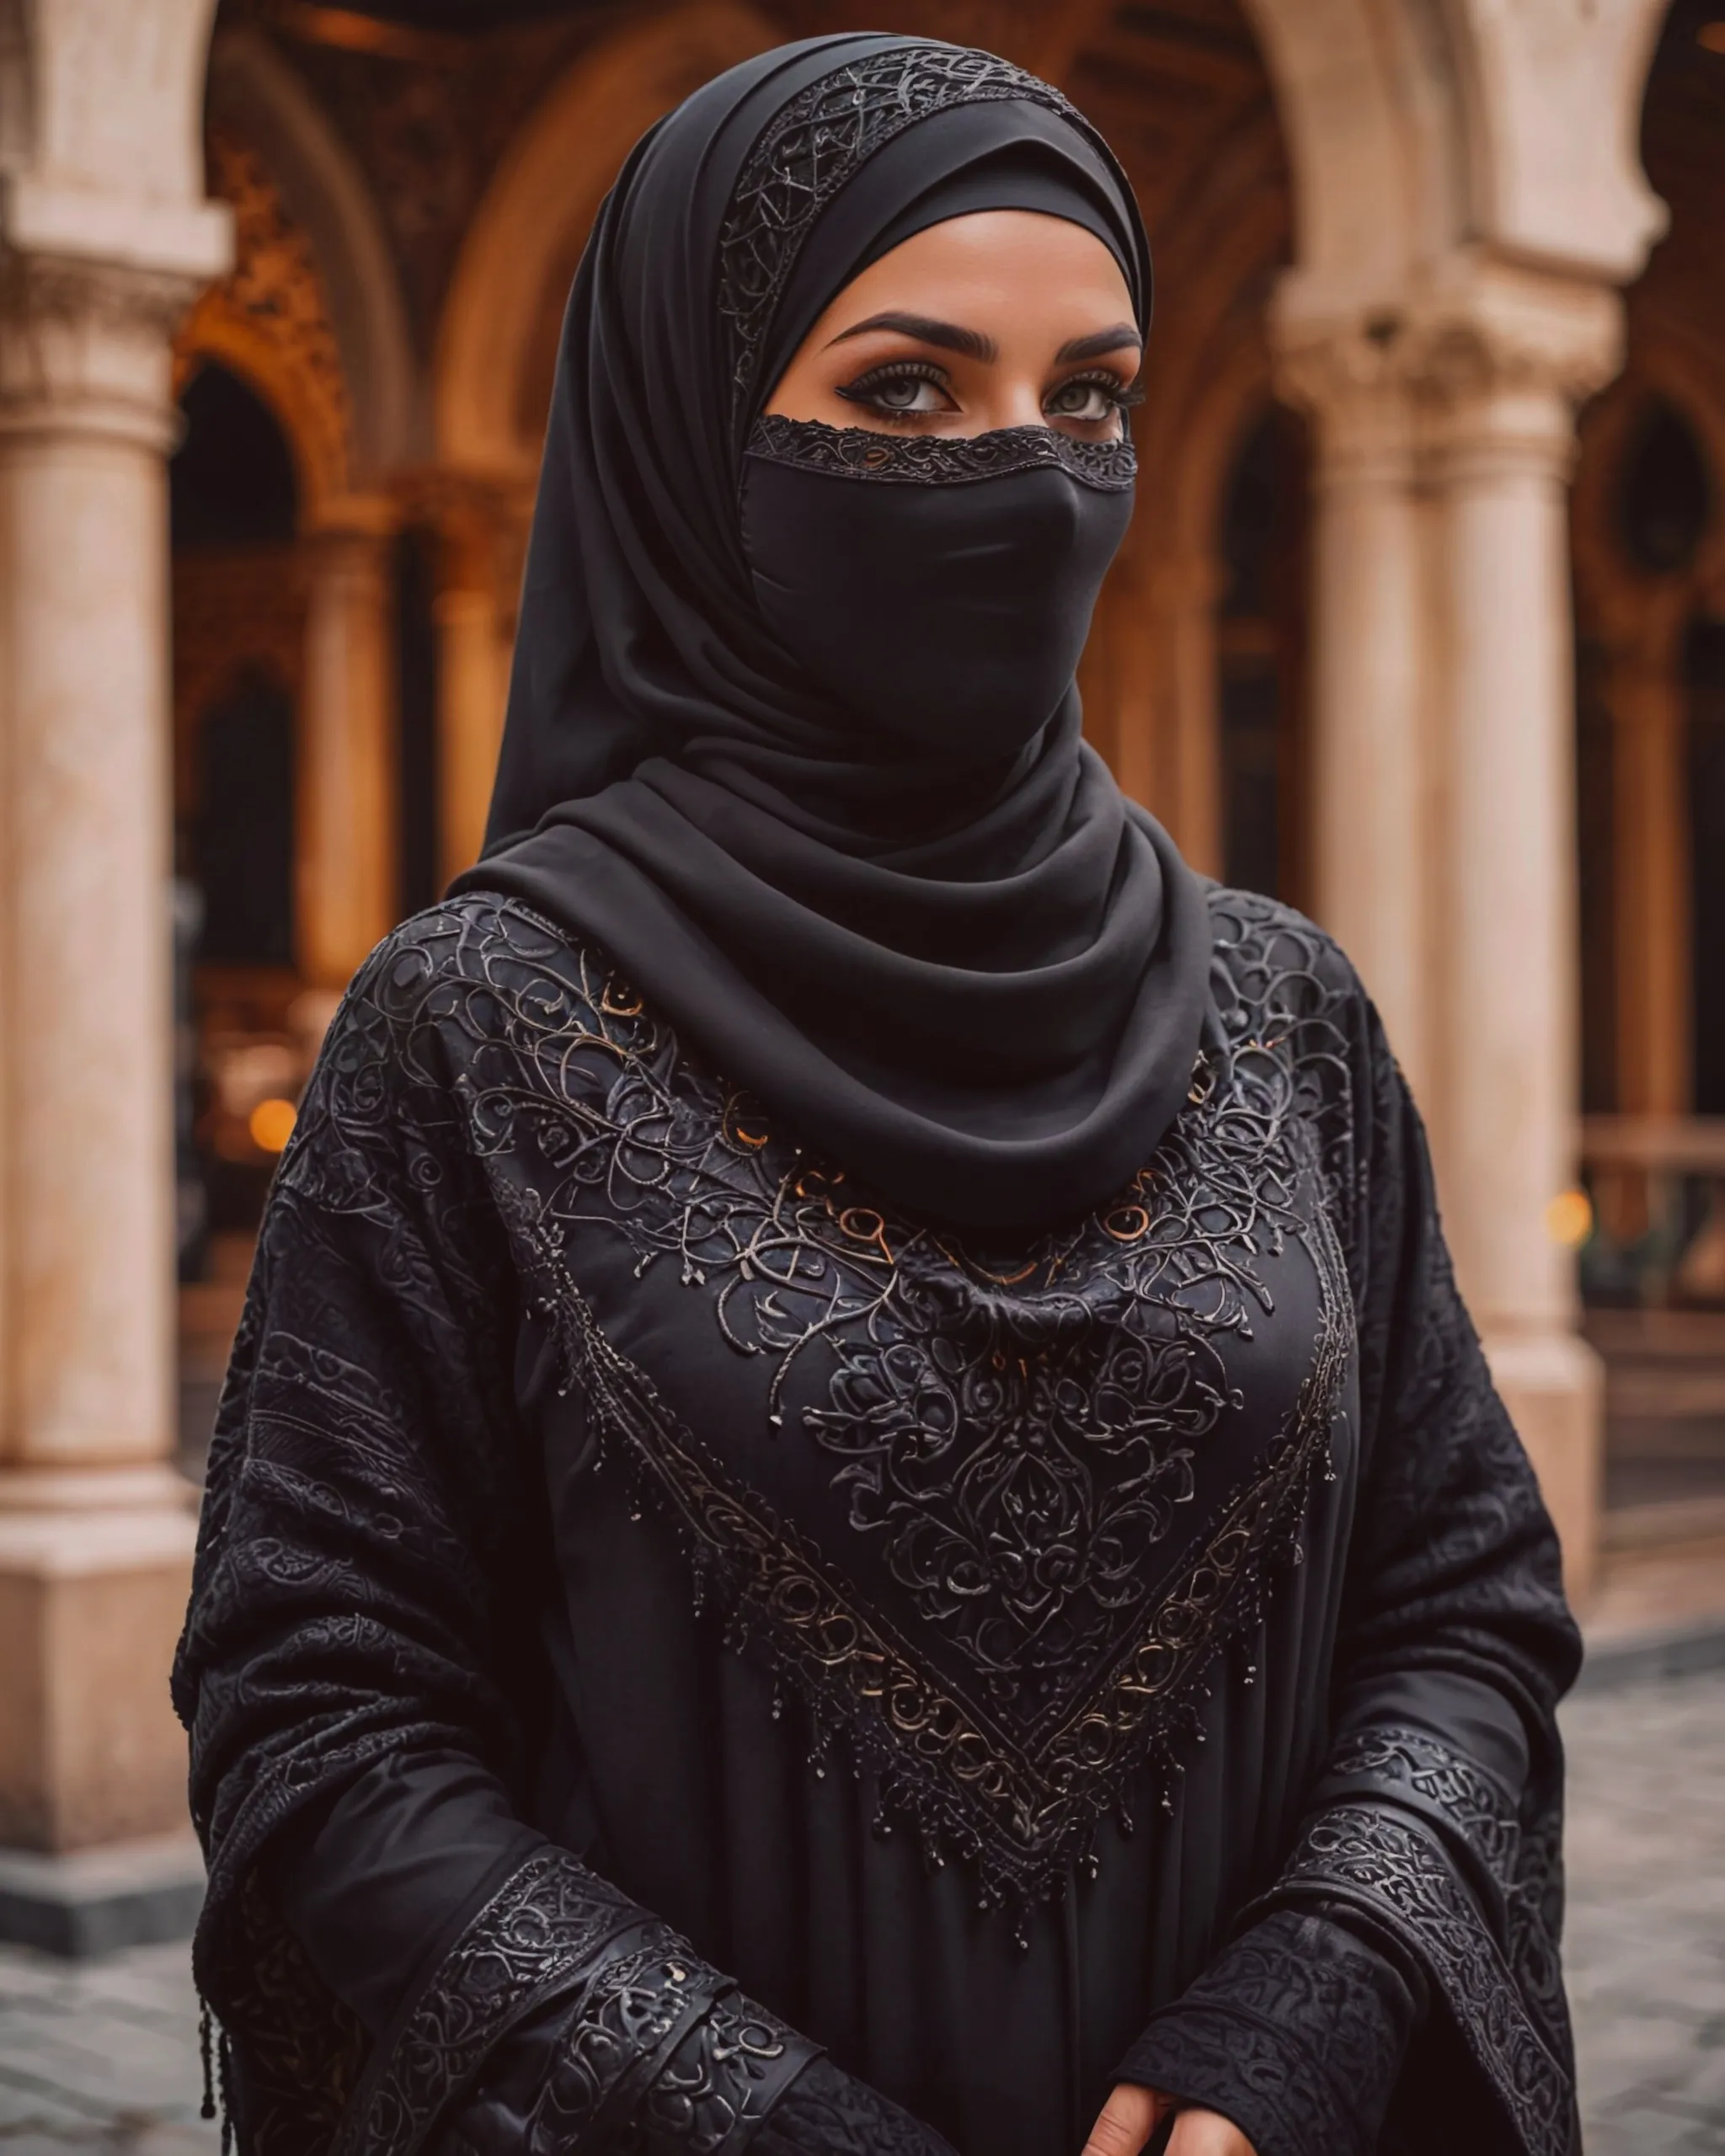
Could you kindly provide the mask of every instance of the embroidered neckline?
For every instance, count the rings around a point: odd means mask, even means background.
[[[1185,1110],[1146,1170],[1109,1207],[1018,1253],[1011,1269],[870,1201],[836,1171],[777,1144],[761,1109],[701,1070],[603,962],[511,900],[465,931],[460,969],[440,968],[444,1021],[471,995],[492,1015],[470,1029],[486,1046],[462,1090],[537,1301],[637,1508],[648,1503],[675,1526],[702,1602],[721,1614],[734,1645],[750,1639],[810,1716],[817,1754],[835,1734],[937,1860],[972,1859],[984,1899],[1023,1903],[1059,1889],[1149,1765],[1167,1796],[1215,1655],[1258,1623],[1271,1578],[1296,1552],[1309,1491],[1327,1459],[1353,1335],[1347,1273],[1327,1204],[1327,1172],[1279,1008],[1205,1054]],[[782,1518],[608,1340],[584,1294],[569,1235],[583,1221],[624,1235],[640,1269],[668,1260],[706,1294],[724,1339],[772,1367],[767,1414],[790,1435],[787,1379],[811,1352],[830,1360],[825,1401],[800,1401],[795,1430],[830,1460],[830,1486],[895,1582],[890,1609],[848,1578],[843,1545]],[[1296,1394],[1249,1468],[1180,1533],[1197,1454],[1237,1401],[1221,1351],[1274,1308],[1258,1261],[1300,1244],[1317,1287],[1317,1329]],[[563,1165],[554,1190],[521,1187],[505,1163],[518,1152]],[[1044,1534],[1069,1553],[1057,1578],[1036,1560]]]

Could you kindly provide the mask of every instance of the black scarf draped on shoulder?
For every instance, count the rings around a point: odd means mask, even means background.
[[[740,66],[699,92],[637,147],[602,211],[573,290],[563,334],[486,857],[457,884],[505,891],[605,949],[704,1059],[863,1187],[959,1225],[1029,1226],[1102,1203],[1146,1161],[1188,1091],[1206,1000],[1210,937],[1200,888],[1156,823],[1122,794],[1081,736],[1076,686],[1026,747],[1008,755],[967,754],[857,724],[793,659],[762,618],[743,547],[739,505],[745,445],[779,374],[822,309],[864,265],[924,225],[970,209],[1060,206],[1112,245],[1147,323],[1151,268],[1131,190],[1103,144],[1055,91],[996,58],[951,46],[870,35],[812,40]],[[858,639],[892,639],[893,621],[858,618]],[[907,679],[928,663],[910,638],[901,656]]]

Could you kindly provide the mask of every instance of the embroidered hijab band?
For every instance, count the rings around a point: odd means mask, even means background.
[[[560,351],[486,857],[456,886],[505,891],[603,948],[692,1049],[858,1189],[961,1225],[1023,1228],[1072,1216],[1106,1200],[1144,1164],[1188,1092],[1207,993],[1210,938],[1203,893],[1167,837],[1081,741],[1074,670],[1098,582],[1130,513],[1132,451],[1023,427],[961,442],[762,420],[774,382],[820,312],[863,266],[929,223],[983,207],[1044,209],[1086,225],[1114,250],[1146,323],[1148,253],[1130,189],[1105,147],[1055,90],[987,54],[886,36],[841,36],[779,48],[706,85],[637,147],[601,214],[571,295]],[[1001,568],[979,579],[964,540],[985,520]]]

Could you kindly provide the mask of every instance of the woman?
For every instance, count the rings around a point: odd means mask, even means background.
[[[1081,742],[1074,675],[1097,587],[1131,510],[1130,405],[1151,296],[1145,236],[1118,166],[1056,92],[980,52],[857,35],[773,51],[703,88],[637,148],[600,218],[566,321],[487,860],[373,954],[336,1019],[276,1183],[216,1438],[195,1591],[176,1679],[211,1873],[196,1967],[222,2025],[230,2115],[246,2152],[768,2151],[1131,2156],[1156,2132],[1180,2156],[1341,2156],[1380,2149],[1561,2153],[1574,2145],[1569,2055],[1557,1956],[1559,1759],[1551,1710],[1577,1660],[1549,1525],[1449,1275],[1418,1121],[1356,978],[1317,930],[1266,899],[1204,886]]]

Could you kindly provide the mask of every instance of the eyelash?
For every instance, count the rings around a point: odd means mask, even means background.
[[[925,381],[949,393],[950,380],[945,369],[931,361],[911,360],[888,361],[869,370],[848,384],[839,386],[837,394],[848,400],[867,405],[872,413],[894,424],[912,425],[931,415],[926,413],[898,410],[873,402],[871,392],[897,381],[910,379]]]
[[[906,359],[884,362],[846,384],[838,386],[836,393],[847,400],[868,405],[872,414],[892,424],[912,426],[932,415],[924,412],[900,410],[874,402],[871,393],[894,382],[909,379],[925,381],[949,393],[951,379],[944,368],[932,361]],[[1097,370],[1068,376],[1057,386],[1062,391],[1079,384],[1099,387],[1110,404],[1122,414],[1144,403],[1145,392],[1139,383],[1123,384],[1111,370]]]
[[[1109,370],[1097,370],[1068,376],[1058,385],[1055,393],[1079,385],[1094,387],[1101,390],[1108,403],[1122,414],[1141,405],[1145,400],[1145,391],[1139,382],[1122,383],[1117,375]]]

